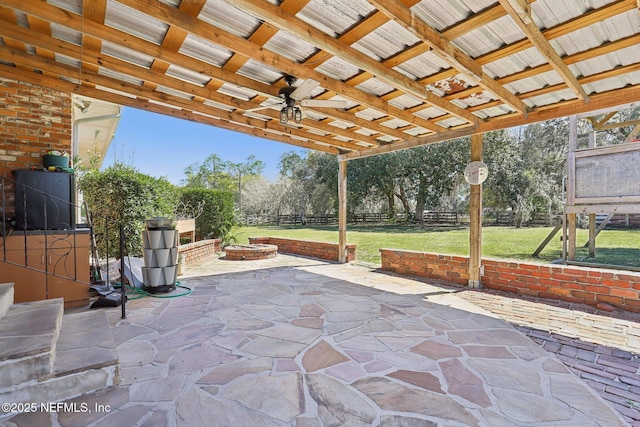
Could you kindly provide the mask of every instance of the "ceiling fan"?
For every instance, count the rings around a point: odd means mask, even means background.
[[[321,100],[305,99],[315,88],[319,86],[319,82],[312,79],[307,79],[297,87],[292,86],[297,80],[295,76],[285,75],[284,80],[288,84],[280,89],[278,95],[283,100],[278,104],[273,104],[245,110],[249,112],[270,108],[276,106],[280,106],[280,123],[285,124],[292,120],[296,123],[300,123],[304,117],[304,111],[302,107],[346,108],[346,101],[340,100]]]

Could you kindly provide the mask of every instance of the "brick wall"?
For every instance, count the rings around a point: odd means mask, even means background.
[[[72,99],[71,94],[56,91],[11,80],[0,79],[0,177],[13,178],[11,170],[27,168],[42,168],[42,155],[51,150],[65,151],[71,154],[72,136]],[[13,212],[13,186],[9,185],[5,190],[10,206],[6,209],[11,216]]]
[[[484,287],[492,289],[549,299],[557,299],[571,302],[587,304],[598,307],[606,307],[605,304],[629,311],[640,312],[640,273],[581,267],[483,259],[484,273],[481,280]],[[467,285],[468,277],[467,269],[468,257],[390,249],[380,249],[382,260],[382,269],[401,274],[413,275],[441,280],[461,285]]]
[[[222,250],[221,245],[221,239],[207,239],[196,242],[194,242],[178,246],[178,252],[184,256],[185,265],[192,265],[200,262]]]
[[[276,237],[258,237],[249,239],[250,244],[270,244],[278,246],[278,252],[305,256],[338,262],[339,258],[339,248],[338,244],[322,242],[280,238]],[[356,260],[356,245],[347,245],[347,262]]]
[[[468,258],[459,256],[431,253],[392,249],[380,249],[381,255],[382,269],[400,274],[413,275],[441,280],[463,285],[467,285],[469,278],[468,271]]]

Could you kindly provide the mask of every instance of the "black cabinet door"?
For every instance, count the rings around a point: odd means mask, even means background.
[[[16,181],[15,198],[16,228],[22,230],[39,230],[72,229],[75,225],[75,211],[73,205],[75,199],[74,176],[66,172],[55,172],[36,170],[14,170]]]

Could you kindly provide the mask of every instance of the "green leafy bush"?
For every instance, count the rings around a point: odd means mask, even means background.
[[[144,221],[149,218],[159,216],[172,218],[177,205],[179,194],[178,189],[165,178],[155,178],[139,172],[133,167],[121,163],[117,163],[103,171],[93,170],[86,171],[78,178],[78,185],[91,212],[100,256],[106,256],[108,247],[109,256],[120,257],[119,244],[119,222],[124,223],[125,245],[125,255],[141,256],[143,248],[141,234],[145,226]]]
[[[204,208],[202,212],[196,219],[196,236],[198,240],[211,237],[226,240],[235,224],[234,215],[234,194],[229,191],[218,190],[203,188],[186,187],[181,190],[181,202],[186,206],[197,206],[201,203],[204,203]]]

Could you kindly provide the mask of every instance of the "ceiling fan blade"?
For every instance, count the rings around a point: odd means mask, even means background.
[[[298,101],[304,98],[310,94],[318,85],[319,87],[319,82],[312,79],[307,79],[298,87],[291,93],[290,97],[295,100]]]
[[[347,102],[343,100],[300,100],[300,105],[308,107],[316,107],[337,108],[341,108],[343,109],[347,107]]]

